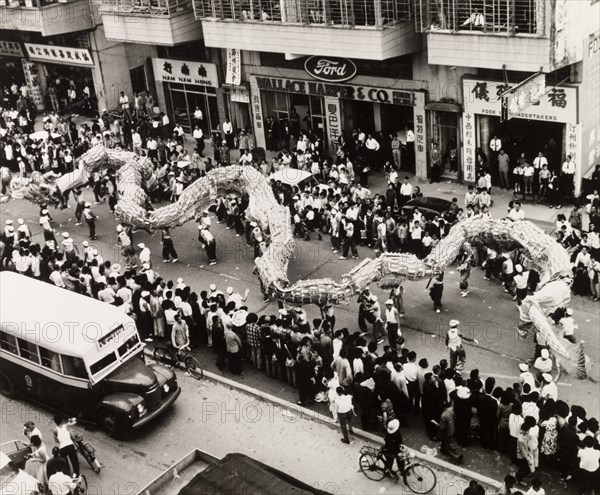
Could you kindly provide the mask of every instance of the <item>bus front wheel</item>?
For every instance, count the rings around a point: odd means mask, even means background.
[[[0,371],[0,394],[10,399],[16,398],[17,392],[13,382],[5,372]]]
[[[109,436],[114,437],[118,436],[119,432],[119,419],[116,413],[107,409],[101,409],[98,414],[98,424]]]

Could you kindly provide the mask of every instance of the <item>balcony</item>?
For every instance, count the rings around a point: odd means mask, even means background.
[[[427,33],[428,59],[429,64],[480,68],[500,69],[504,66],[508,70],[537,72],[541,67],[550,69],[550,38],[548,32],[546,13],[547,0],[415,0],[415,19],[417,31]]]
[[[203,21],[204,40],[207,46],[223,48],[242,48],[246,50],[304,55],[321,55],[382,60],[415,52],[421,49],[421,41],[412,24],[411,0],[194,0],[195,17]]]
[[[57,35],[92,29],[95,25],[90,7],[89,0],[78,0],[53,2],[44,0],[0,0],[0,29],[38,32],[45,36]]]
[[[107,40],[111,40],[159,45],[172,46],[196,40],[202,38],[201,24],[195,19],[190,0],[101,0],[101,6],[100,10]]]

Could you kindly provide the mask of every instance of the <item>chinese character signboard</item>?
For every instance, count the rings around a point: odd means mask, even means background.
[[[250,82],[251,90],[251,110],[254,124],[256,144],[257,147],[265,147],[266,143],[263,123],[262,110],[262,105],[260,91],[255,78]]]
[[[228,48],[227,51],[226,79],[226,84],[236,85],[237,86],[241,85],[241,50],[237,49],[232,49]]]
[[[24,55],[20,43],[15,41],[6,41],[0,40],[0,56],[23,57]]]
[[[165,82],[171,82],[213,87],[217,88],[219,85],[216,65],[209,63],[184,61],[158,58],[152,58],[155,80]]]
[[[327,131],[328,146],[331,153],[335,153],[338,147],[340,134],[341,134],[341,122],[340,103],[338,98],[332,97],[325,97],[324,100],[326,119]]]
[[[502,117],[502,95],[512,88],[516,88],[514,94],[508,94],[507,106],[508,118],[516,118],[565,123],[576,123],[578,102],[577,88],[561,86],[557,87],[547,87],[543,85],[543,93],[541,82],[533,80],[534,84],[521,86],[481,80],[463,79],[464,107],[465,113],[488,115]]]
[[[546,81],[545,74],[539,73],[527,79],[518,85],[509,90],[507,101],[508,119],[515,117],[532,106],[539,106],[546,93]]]
[[[427,177],[427,144],[425,130],[426,125],[424,93],[419,92],[415,92],[414,95],[415,106],[413,108],[414,130],[415,142],[414,148],[415,154],[415,172],[418,177],[425,178]]]
[[[473,114],[464,112],[462,121],[463,129],[463,180],[466,182],[475,182],[476,178],[475,170],[476,154],[476,145],[474,128],[475,126],[475,118]]]
[[[246,87],[241,86],[237,87],[230,87],[230,97],[232,102],[244,103],[246,104],[250,103],[250,96],[248,91]]]
[[[92,67],[95,65],[90,51],[84,48],[76,48],[52,45],[47,45],[28,43],[24,43],[29,60],[66,65]]]
[[[24,77],[28,90],[29,97],[32,99],[38,110],[42,110],[45,108],[44,101],[44,97],[39,83],[38,64],[23,59],[22,61]]]

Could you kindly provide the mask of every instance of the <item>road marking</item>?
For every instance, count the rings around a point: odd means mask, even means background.
[[[219,273],[219,275],[224,277],[227,278],[236,280],[241,281],[241,279],[235,276],[230,275],[222,273]]]

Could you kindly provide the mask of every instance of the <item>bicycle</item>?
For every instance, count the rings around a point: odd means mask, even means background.
[[[87,495],[88,486],[86,477],[82,473],[77,477],[73,477],[74,486],[71,491],[73,495]]]
[[[157,344],[154,349],[153,356],[155,361],[162,363],[170,367],[174,367],[178,368],[182,364],[187,374],[198,380],[203,379],[203,370],[197,358],[191,354],[189,347],[187,346],[180,350],[176,350],[172,345],[164,344]]]
[[[78,453],[84,458],[95,473],[99,473],[104,466],[96,459],[95,454],[95,450],[90,443],[83,441],[83,435],[79,433],[72,433],[71,438],[75,447],[77,453]]]
[[[413,461],[413,454],[410,454],[407,448],[403,446],[401,450],[396,458],[400,467],[399,471],[391,471],[391,477],[386,467],[387,461],[383,450],[368,446],[363,446],[360,451],[359,465],[362,473],[368,478],[374,481],[379,481],[387,476],[395,480],[401,475],[406,486],[413,492],[419,494],[425,494],[430,492],[435,488],[437,480],[434,471],[426,465]]]

